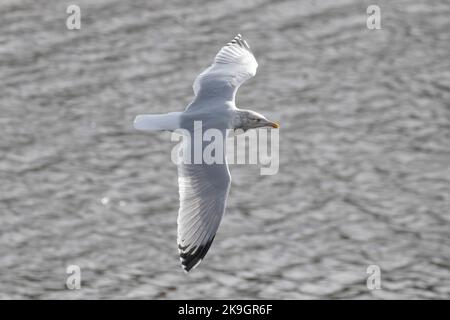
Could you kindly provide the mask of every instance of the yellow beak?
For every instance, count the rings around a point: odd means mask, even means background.
[[[270,122],[270,126],[273,128],[277,128],[278,129],[280,127],[278,123],[272,122]]]

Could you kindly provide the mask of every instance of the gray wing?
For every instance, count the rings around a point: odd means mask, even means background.
[[[187,272],[198,265],[203,259],[212,243],[224,213],[231,180],[227,163],[222,164],[178,164],[180,204],[178,219],[178,246],[183,269]]]
[[[220,50],[214,59],[214,63],[200,74],[194,81],[193,88],[197,100],[206,99],[211,96],[218,97],[222,97],[226,100],[234,99],[237,90],[242,83],[255,75],[258,65],[254,56],[245,40],[238,34],[235,38]]]

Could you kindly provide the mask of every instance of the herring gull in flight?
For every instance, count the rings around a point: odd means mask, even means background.
[[[278,128],[278,124],[270,121],[257,112],[237,108],[235,104],[235,96],[238,89],[244,82],[255,75],[258,65],[254,56],[247,42],[238,34],[233,40],[219,50],[212,64],[195,79],[193,86],[195,96],[193,100],[186,108],[184,112],[172,112],[167,114],[149,115],[138,115],[134,121],[134,128],[140,130],[164,130],[173,131],[181,129],[194,133],[194,122],[201,121],[201,130],[214,129],[223,133],[222,138],[226,139],[226,130],[241,129],[245,131],[252,128],[267,127]],[[224,149],[221,160],[215,163],[190,163],[182,162],[178,164],[178,175],[180,206],[177,222],[178,226],[178,247],[182,268],[187,272],[196,267],[204,258],[212,243],[225,210],[231,180]],[[202,150],[207,146],[202,140],[201,144]]]

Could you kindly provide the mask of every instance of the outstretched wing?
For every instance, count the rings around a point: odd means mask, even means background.
[[[180,193],[180,206],[178,218],[178,246],[183,269],[187,272],[198,265],[204,257],[212,243],[224,213],[231,180],[229,170],[226,162],[222,164],[179,164],[178,169],[179,195]]]
[[[201,99],[211,97],[222,97],[227,100],[234,99],[237,90],[242,83],[255,75],[258,65],[254,56],[245,40],[238,34],[235,38],[220,50],[216,56],[212,65],[201,73],[194,81],[193,88],[197,99]]]
[[[178,180],[180,195],[180,210],[178,214],[178,250],[180,254],[181,264],[184,270],[188,271],[197,266],[206,254],[213,241],[223,215],[225,211],[225,207],[231,180],[227,164],[180,164],[178,167]]]

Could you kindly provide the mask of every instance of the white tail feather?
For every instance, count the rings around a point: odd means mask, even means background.
[[[138,115],[135,119],[133,125],[135,129],[140,130],[147,130],[151,131],[153,130],[157,131],[164,130],[172,131],[178,129],[180,126],[180,118],[181,112],[173,112],[166,114],[144,115]]]

